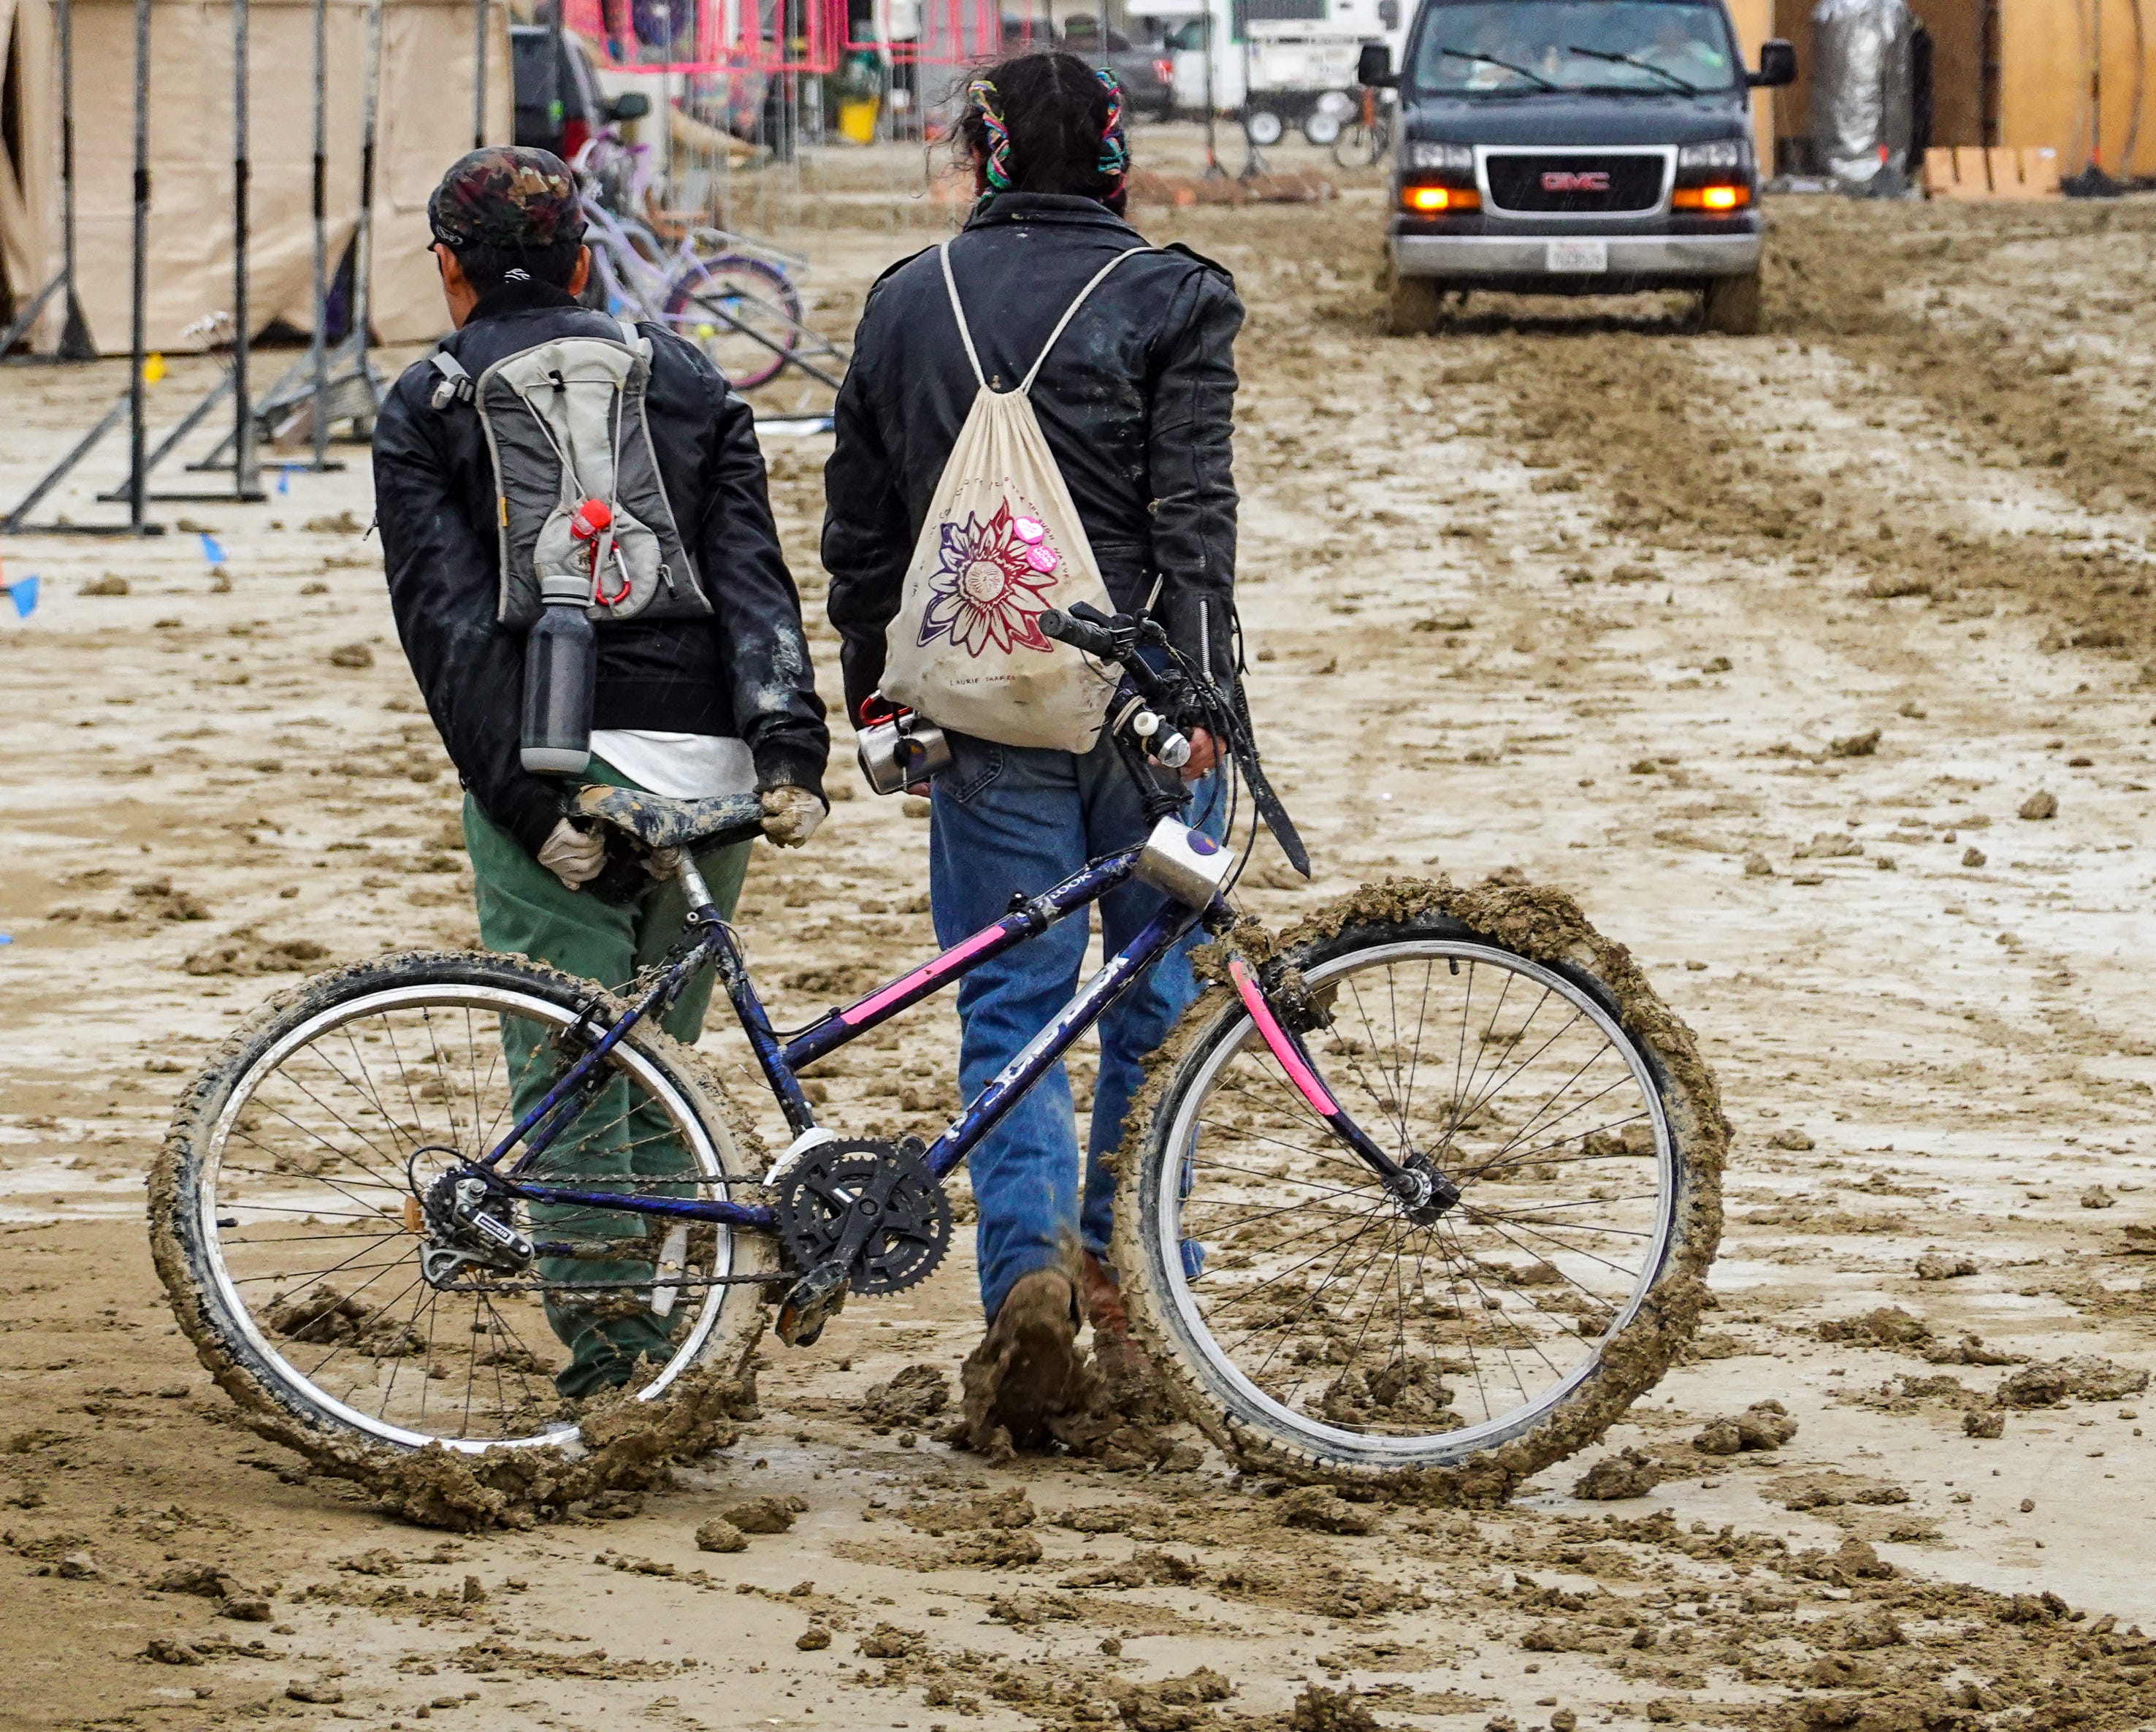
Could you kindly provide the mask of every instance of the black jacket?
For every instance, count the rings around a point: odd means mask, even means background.
[[[1032,393],[1033,407],[1071,495],[1111,595],[1121,609],[1141,611],[1159,583],[1152,609],[1182,651],[1224,676],[1231,672],[1236,496],[1229,465],[1235,342],[1244,313],[1226,271],[1178,246],[1127,260],[1096,291],[1050,352]],[[855,716],[882,675],[886,628],[899,608],[903,578],[937,483],[977,391],[934,248],[887,270],[869,296],[836,410],[836,446],[828,463],[822,559],[829,574],[829,615],[839,631],[846,699]],[[984,373],[993,388],[1012,389],[1038,357],[1053,326],[1094,273],[1118,253],[1146,244],[1135,230],[1092,198],[1005,193],[983,203],[951,246],[952,267]]]
[[[829,741],[803,634],[798,594],[778,547],[751,413],[697,348],[648,324],[653,353],[647,416],[665,491],[715,613],[707,619],[600,622],[594,728],[635,728],[739,737],[751,746],[761,787],[794,784],[819,792]],[[496,623],[499,553],[496,489],[482,425],[470,404],[430,405],[440,374],[424,360],[407,369],[390,392],[377,421],[372,460],[388,582],[400,639],[447,750],[480,808],[535,854],[562,814],[562,784],[524,772],[519,759],[524,634]],[[544,285],[506,285],[481,301],[465,326],[442,344],[475,378],[496,359],[557,337],[584,334],[619,339],[620,326]]]

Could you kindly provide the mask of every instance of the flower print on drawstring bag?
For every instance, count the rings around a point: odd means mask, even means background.
[[[960,301],[947,241],[939,250],[950,302],[978,390],[935,489],[906,575],[900,608],[887,632],[882,695],[944,727],[1001,744],[1086,752],[1096,742],[1120,671],[1044,635],[1040,615],[1083,602],[1106,611],[1112,606],[1071,497],[1029,402],[1029,393],[1050,351],[1094,290],[1123,260],[1152,249],[1131,248],[1097,271],[1058,321],[1036,362],[1014,391],[998,393],[988,386]]]

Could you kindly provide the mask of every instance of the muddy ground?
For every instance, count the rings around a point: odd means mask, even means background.
[[[1320,861],[1314,887],[1265,871],[1249,905],[1280,919],[1386,871],[1517,872],[1571,889],[1700,1032],[1738,1128],[1713,1309],[1690,1356],[1593,1452],[1548,1471],[1496,1511],[1338,1505],[1302,1517],[1210,1456],[1173,1473],[1039,1458],[993,1470],[936,1441],[937,1420],[871,1426],[862,1395],[913,1364],[954,1371],[978,1329],[966,1260],[901,1298],[855,1305],[814,1350],[767,1352],[759,1420],[672,1490],[515,1534],[457,1537],[398,1524],[242,1429],[177,1335],[144,1248],[142,1180],[177,1090],[225,1028],[307,962],[472,938],[449,772],[395,649],[357,450],[341,475],[293,474],[263,506],[168,506],[160,540],[10,540],[5,575],[44,579],[38,612],[1,621],[0,1123],[0,1726],[310,1725],[1290,1728],[2138,1726],[2156,1723],[2150,1367],[2156,1366],[2155,1042],[2144,1026],[2156,658],[2148,576],[2156,489],[2147,438],[2156,206],[1880,209],[1778,200],[1766,335],[1702,337],[1680,302],[1476,303],[1429,338],[1377,336],[1373,188],[1323,207],[1149,211],[1147,225],[1229,265],[1249,304],[1239,454],[1252,693],[1276,779]],[[925,825],[860,789],[839,742],[832,819],[804,856],[759,856],[741,923],[783,1016],[924,951]],[[938,1005],[889,1046],[827,1066],[834,1122],[860,1134],[927,1121],[951,1090],[951,1027]],[[0,490],[13,497],[120,383],[115,370],[8,369]],[[804,230],[834,322],[935,208],[885,220],[862,203]],[[814,619],[820,441],[773,439],[774,493]],[[799,1499],[797,1520],[728,1555],[698,1551],[699,1524],[757,1497]],[[1773,1398],[1798,1426],[1779,1449],[1703,1453],[1709,1422]],[[189,361],[158,389],[163,418],[209,374]]]

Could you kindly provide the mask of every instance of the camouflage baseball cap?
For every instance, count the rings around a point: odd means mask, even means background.
[[[455,250],[476,244],[508,249],[543,248],[557,243],[581,241],[586,227],[572,172],[559,157],[545,150],[519,146],[492,146],[469,152],[452,165],[430,197],[427,211],[434,239]]]

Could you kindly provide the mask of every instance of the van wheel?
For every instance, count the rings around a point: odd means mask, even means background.
[[[1386,274],[1387,303],[1386,329],[1389,335],[1401,336],[1428,334],[1435,329],[1442,318],[1444,289],[1437,280],[1422,277],[1403,277],[1389,269]]]
[[[1282,116],[1270,109],[1255,108],[1248,111],[1244,122],[1246,136],[1252,145],[1260,148],[1267,148],[1277,144],[1284,135],[1286,129]]]
[[[1712,279],[1705,289],[1702,303],[1702,323],[1704,330],[1719,334],[1748,336],[1758,334],[1762,322],[1761,277],[1757,269],[1745,275]]]

